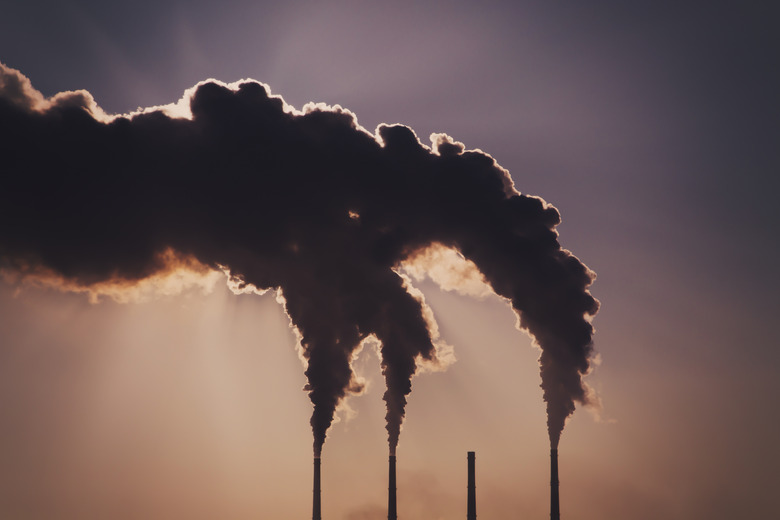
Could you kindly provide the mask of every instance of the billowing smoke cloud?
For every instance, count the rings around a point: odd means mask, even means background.
[[[590,321],[599,305],[587,290],[595,275],[557,243],[558,211],[540,199],[517,193],[508,174],[489,156],[436,133],[431,148],[423,146],[408,127],[379,125],[374,136],[358,125],[353,114],[339,107],[309,105],[296,112],[259,82],[245,81],[231,86],[208,80],[189,90],[179,103],[118,117],[105,115],[86,91],[64,93],[45,99],[20,72],[0,65],[0,268],[29,276],[45,276],[69,288],[130,286],[170,271],[173,264],[229,271],[233,285],[276,290],[299,334],[301,353],[307,362],[307,389],[313,404],[314,454],[319,455],[337,406],[347,395],[362,390],[350,364],[356,350],[370,335],[380,341],[390,448],[394,452],[413,378],[420,363],[438,363],[436,337],[426,304],[399,271],[400,263],[432,245],[454,249],[475,264],[495,293],[511,301],[521,324],[541,347],[541,373],[551,441],[556,446],[566,418],[588,396],[581,377],[590,369],[592,327]]]

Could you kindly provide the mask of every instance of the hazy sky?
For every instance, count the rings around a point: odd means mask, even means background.
[[[409,124],[426,144],[431,132],[445,132],[470,148],[483,149],[509,170],[519,191],[543,197],[561,211],[560,242],[599,275],[591,291],[603,304],[594,321],[600,365],[588,379],[604,401],[600,421],[580,408],[566,426],[560,446],[561,512],[566,519],[724,519],[780,516],[773,490],[780,486],[777,407],[780,334],[776,331],[780,208],[775,200],[780,170],[780,9],[771,5],[747,7],[739,3],[656,2],[641,8],[620,2],[390,3],[344,2],[40,2],[31,0],[1,7],[0,62],[23,72],[44,95],[83,87],[111,114],[172,102],[199,80],[257,78],[298,109],[311,100],[347,107],[369,131],[381,122]],[[220,281],[208,295],[197,290],[140,303],[89,302],[86,296],[0,283],[0,516],[11,518],[307,518],[311,509],[311,409],[288,321],[272,295],[233,295]],[[409,520],[462,518],[465,514],[466,451],[476,450],[479,518],[544,518],[548,513],[547,433],[535,350],[504,302],[454,295],[424,281],[418,284],[436,315],[442,338],[454,347],[458,361],[445,372],[416,376],[398,451],[398,515]],[[382,381],[376,354],[366,349],[355,365],[369,382],[368,393],[348,401],[356,413],[331,427],[323,455],[323,517],[362,520],[385,518],[387,452]]]

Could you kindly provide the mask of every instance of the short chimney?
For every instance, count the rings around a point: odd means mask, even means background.
[[[476,500],[475,477],[475,452],[472,451],[467,453],[468,467],[468,482],[467,486],[468,490],[467,505],[467,520],[476,520]]]
[[[314,457],[314,474],[313,505],[312,516],[313,520],[321,520],[321,461],[320,457]]]
[[[388,498],[388,520],[397,520],[396,497],[396,455],[389,455],[389,475]]]
[[[560,520],[559,499],[558,461],[558,450],[554,447],[551,451],[551,475],[550,516],[551,520]]]

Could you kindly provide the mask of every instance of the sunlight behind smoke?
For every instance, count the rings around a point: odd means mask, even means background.
[[[18,263],[12,269],[0,269],[0,273],[7,282],[14,283],[21,289],[25,287],[51,288],[62,291],[85,294],[91,303],[97,303],[103,298],[108,298],[119,303],[135,303],[146,302],[164,296],[170,296],[191,290],[198,290],[205,294],[212,292],[216,284],[225,277],[225,273],[207,267],[192,257],[181,256],[170,248],[158,255],[159,270],[147,277],[139,280],[126,280],[118,278],[86,285],[66,278],[43,266]],[[228,277],[228,285],[232,291],[236,283]],[[244,292],[248,292],[249,288],[243,287]]]
[[[402,262],[400,269],[415,280],[420,281],[428,277],[443,289],[449,291],[456,291],[461,294],[472,296],[481,299],[495,294],[473,262],[464,258],[457,250],[445,246],[438,242],[415,252]]]

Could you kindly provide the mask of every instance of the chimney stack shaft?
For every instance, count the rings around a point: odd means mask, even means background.
[[[313,508],[312,516],[313,520],[321,520],[321,459],[318,457],[314,457],[314,478],[313,501]]]
[[[468,487],[467,510],[467,520],[476,520],[476,499],[475,476],[475,452],[468,452],[467,456],[468,462],[468,482],[467,487]]]
[[[396,455],[389,455],[389,475],[388,498],[388,520],[397,520],[396,499]]]
[[[551,520],[560,520],[559,501],[559,491],[558,468],[558,449],[551,449],[551,475],[550,516]]]

